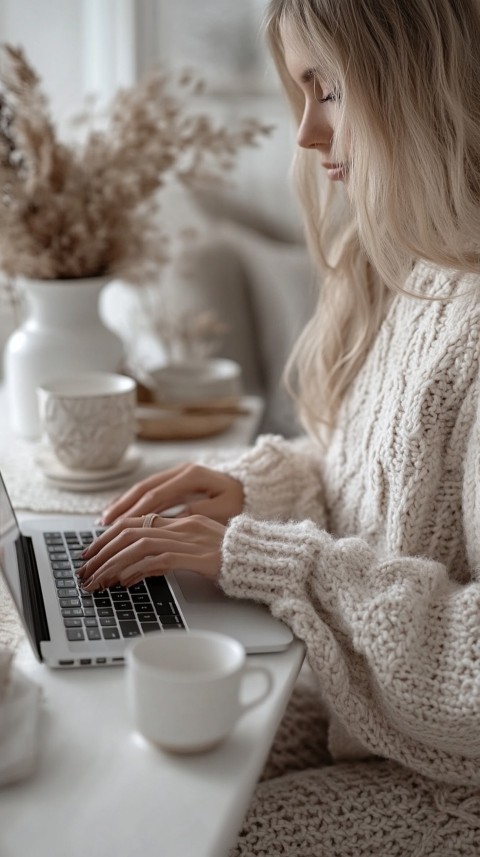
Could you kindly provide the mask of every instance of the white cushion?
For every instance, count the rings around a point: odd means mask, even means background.
[[[292,244],[270,240],[250,230],[231,224],[223,224],[218,233],[237,254],[245,273],[255,326],[252,342],[258,348],[264,387],[267,398],[267,407],[264,427],[270,431],[277,431],[288,436],[296,433],[297,429],[290,400],[281,385],[281,377],[286,361],[299,334],[314,309],[318,288],[313,268],[305,245]]]

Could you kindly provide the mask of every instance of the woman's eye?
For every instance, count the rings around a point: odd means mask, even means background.
[[[319,103],[334,102],[336,102],[340,100],[340,95],[339,91],[335,89],[322,98],[318,99]]]
[[[322,87],[321,83],[315,75],[312,68],[304,78],[305,83],[313,82],[313,95],[316,101],[320,104],[325,104],[329,101],[340,101],[340,89],[338,86],[334,86],[332,90],[325,95],[322,94],[326,88]]]

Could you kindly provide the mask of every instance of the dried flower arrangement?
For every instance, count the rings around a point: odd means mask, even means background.
[[[0,270],[12,277],[20,275],[37,278],[75,278],[111,274],[139,284],[158,279],[159,270],[168,260],[168,224],[161,226],[159,191],[173,181],[187,186],[220,177],[233,166],[238,149],[254,145],[271,130],[254,119],[243,119],[235,130],[217,127],[209,116],[191,110],[196,97],[202,94],[202,84],[188,71],[174,77],[162,69],[155,69],[132,88],[120,90],[111,102],[105,127],[89,130],[82,144],[68,145],[60,141],[50,116],[48,100],[41,88],[41,80],[20,48],[2,45],[0,81]]]

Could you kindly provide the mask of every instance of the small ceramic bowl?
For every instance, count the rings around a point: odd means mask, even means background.
[[[227,399],[240,396],[242,392],[242,373],[240,365],[234,361],[223,358],[214,358],[194,363],[172,363],[150,370],[149,375],[153,397],[156,402],[181,403],[187,403],[191,404],[220,399]]]

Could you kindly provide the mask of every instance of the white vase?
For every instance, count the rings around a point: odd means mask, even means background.
[[[27,300],[27,317],[20,327],[11,335],[6,344],[4,355],[4,372],[7,391],[9,419],[14,432],[25,439],[34,440],[40,436],[40,424],[36,390],[39,385],[60,377],[84,371],[119,371],[124,357],[122,340],[104,324],[99,314],[99,296],[109,277],[94,277],[65,280],[44,280],[22,279],[21,284]]]

